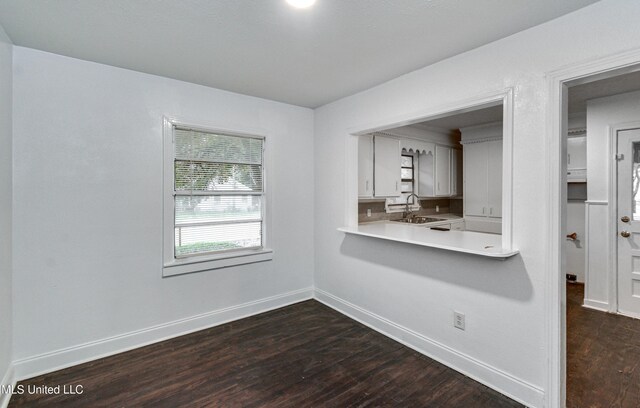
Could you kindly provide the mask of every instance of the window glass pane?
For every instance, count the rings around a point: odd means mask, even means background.
[[[176,225],[187,225],[197,223],[203,223],[224,222],[242,220],[261,220],[262,200],[262,196],[176,196],[175,201],[175,219]]]
[[[639,194],[640,186],[640,143],[634,141],[633,146],[632,178],[632,219],[636,221],[640,220],[640,192]]]
[[[175,231],[175,257],[182,257],[198,253],[247,248],[261,247],[261,222],[248,222],[250,223],[195,226],[176,226]]]
[[[402,182],[401,185],[401,192],[409,192],[409,193],[413,192],[413,183],[411,182]]]
[[[401,177],[403,180],[406,179],[413,179],[413,169],[408,169],[402,168],[401,171]]]
[[[401,167],[412,167],[413,165],[413,161],[411,156],[401,156]]]
[[[262,191],[262,166],[253,164],[240,164],[218,163],[183,161],[175,161],[175,191],[236,191],[240,192],[245,191]]]
[[[262,160],[262,140],[253,138],[242,137],[195,131],[186,129],[176,128],[174,133],[176,145],[176,159],[183,160],[187,160],[191,159],[201,161],[232,163],[261,164]]]

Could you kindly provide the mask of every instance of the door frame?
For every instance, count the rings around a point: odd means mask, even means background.
[[[568,112],[568,86],[590,82],[640,70],[640,48],[630,51],[569,65],[545,74],[548,92],[546,145],[546,175],[549,182],[548,198],[546,203],[548,248],[545,263],[547,267],[545,294],[546,303],[545,314],[547,318],[546,332],[548,356],[548,367],[546,379],[545,407],[565,407],[566,401],[566,271],[564,247],[566,222],[567,178],[566,139]]]
[[[610,164],[609,191],[608,191],[610,207],[609,208],[609,230],[612,236],[617,237],[611,240],[610,247],[610,264],[608,280],[609,288],[609,312],[619,314],[618,307],[618,280],[619,276],[618,271],[618,239],[617,232],[618,215],[617,211],[618,197],[618,162],[614,155],[617,154],[618,138],[618,132],[626,130],[640,129],[640,119],[639,121],[625,122],[608,126],[610,146],[610,151],[615,154],[610,156]]]

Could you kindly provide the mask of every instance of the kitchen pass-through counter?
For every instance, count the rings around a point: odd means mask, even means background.
[[[350,234],[359,235],[388,240],[466,253],[501,259],[505,259],[518,254],[518,250],[509,250],[502,248],[502,235],[469,231],[450,230],[444,231],[431,229],[431,224],[414,225],[390,221],[378,221],[380,222],[363,223],[353,227],[342,227],[337,230]]]

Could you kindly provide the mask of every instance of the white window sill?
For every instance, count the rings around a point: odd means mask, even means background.
[[[171,262],[168,262],[163,265],[163,277],[166,277],[229,267],[272,260],[273,256],[273,250],[269,249],[260,249],[258,250],[252,250],[233,252],[210,256],[197,257],[181,259],[177,259]]]

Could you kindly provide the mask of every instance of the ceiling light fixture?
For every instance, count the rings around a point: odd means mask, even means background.
[[[316,0],[286,0],[288,4],[296,8],[307,8],[311,6],[315,3]]]

